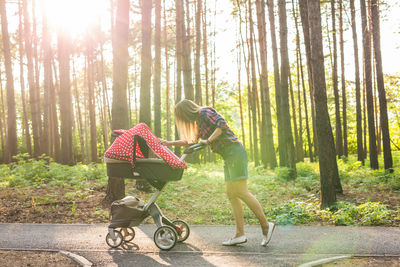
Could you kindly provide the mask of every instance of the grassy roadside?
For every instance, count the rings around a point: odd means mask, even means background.
[[[385,174],[384,170],[373,171],[361,165],[352,157],[338,162],[344,194],[338,196],[338,203],[330,209],[319,210],[319,179],[317,163],[297,163],[297,180],[287,180],[288,169],[278,168],[272,171],[249,165],[249,189],[259,200],[269,220],[275,221],[279,224],[318,224],[341,225],[375,225],[398,226],[400,221],[400,174],[397,169],[393,174]],[[101,209],[100,202],[103,197],[107,183],[104,164],[65,166],[52,162],[48,163],[47,159],[33,160],[20,156],[18,162],[10,165],[0,165],[0,222],[73,223],[108,222],[108,210]],[[198,165],[192,163],[185,172],[182,180],[168,184],[157,202],[167,216],[182,219],[192,224],[234,224],[229,202],[225,194],[222,162]],[[134,182],[126,181],[126,193],[147,200],[152,194],[144,194],[134,189]],[[250,210],[246,207],[245,212],[246,223],[253,224],[258,223]],[[394,153],[395,164],[399,162],[400,154]]]

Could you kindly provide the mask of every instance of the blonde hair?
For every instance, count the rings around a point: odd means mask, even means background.
[[[198,105],[193,101],[186,99],[184,99],[177,103],[174,110],[176,124],[179,135],[180,138],[187,141],[189,144],[197,142],[198,136],[198,126],[197,121],[199,117],[199,111],[202,107]]]

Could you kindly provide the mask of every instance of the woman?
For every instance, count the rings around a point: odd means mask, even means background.
[[[242,201],[250,208],[259,220],[262,230],[263,236],[261,245],[266,246],[270,240],[275,227],[274,223],[267,221],[260,204],[257,200],[248,190],[247,184],[248,172],[248,156],[246,150],[232,131],[228,126],[224,118],[211,107],[202,107],[190,100],[185,99],[179,102],[175,107],[175,119],[177,127],[181,140],[172,141],[168,141],[160,139],[160,143],[167,146],[184,146],[195,143],[200,138],[200,142],[211,146],[211,149],[222,156],[224,160],[224,170],[226,186],[226,192],[231,204],[236,225],[236,234],[228,240],[223,242],[222,245],[231,246],[247,242],[247,239],[244,232],[244,213]]]

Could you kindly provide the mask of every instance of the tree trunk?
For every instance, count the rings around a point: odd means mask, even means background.
[[[347,120],[347,106],[346,85],[345,75],[344,54],[343,25],[343,1],[339,0],[339,44],[340,48],[341,68],[341,75],[342,97],[342,107],[343,129],[343,155],[348,158],[348,153]]]
[[[254,158],[255,166],[259,166],[259,152],[258,147],[257,124],[257,115],[256,104],[257,80],[255,67],[254,46],[253,31],[254,29],[252,17],[252,13],[251,0],[248,0],[248,7],[250,36],[250,41],[249,39],[250,47],[250,53],[251,75],[251,97],[250,99],[252,115],[253,136]]]
[[[24,81],[24,69],[23,64],[24,66],[23,57],[24,52],[23,43],[23,34],[24,34],[23,30],[22,13],[23,13],[22,8],[22,3],[20,0],[19,5],[19,13],[18,11],[19,18],[19,22],[18,35],[19,33],[18,42],[19,49],[20,67],[20,79],[21,93],[21,97],[23,113],[23,126],[25,134],[25,139],[27,151],[29,155],[32,155],[32,148],[30,130],[28,120],[28,114],[26,104],[25,82]],[[48,114],[47,110],[44,110],[44,116],[45,120],[48,119]],[[43,32],[43,38],[45,38],[47,33]],[[47,94],[45,89],[45,101],[47,100],[46,98]],[[48,154],[49,154],[47,150],[43,150]],[[48,126],[44,128],[49,130]],[[43,26],[47,23],[43,22]]]
[[[166,5],[165,0],[163,0],[163,8],[164,30],[164,46],[165,54],[166,76],[166,89],[165,87],[166,93],[166,116],[167,116],[166,120],[167,124],[166,129],[166,140],[170,140],[171,138],[171,124],[170,103],[170,74],[169,61],[168,40],[168,31],[167,22],[166,9],[167,9]]]
[[[372,15],[373,35],[373,40],[375,56],[376,66],[377,82],[379,97],[380,117],[380,121],[382,133],[383,148],[384,158],[384,166],[385,170],[390,170],[388,171],[393,172],[393,161],[391,152],[390,141],[390,137],[388,119],[387,107],[386,94],[384,86],[384,82],[382,66],[381,46],[380,35],[380,23],[379,4],[377,0],[371,0],[371,7],[370,5]]]
[[[283,128],[282,126],[284,141],[283,139],[284,151],[283,149],[284,160],[282,159],[283,166],[291,167],[291,172],[290,176],[295,179],[296,175],[295,152],[293,141],[293,138],[290,119],[289,102],[288,84],[289,68],[289,63],[287,43],[287,24],[286,5],[285,0],[278,0],[278,7],[280,30],[280,43],[281,65],[281,77],[280,81],[281,99],[281,117]]]
[[[190,49],[191,45],[190,38],[189,34],[186,32],[190,30],[190,25],[185,25],[184,19],[185,15],[185,12],[183,6],[183,1],[185,0],[180,0],[182,8],[180,9],[182,20],[182,25],[181,23],[182,31],[182,38],[183,46],[182,44],[183,52],[182,50],[183,70],[184,87],[185,99],[195,100],[194,99],[194,90],[192,82],[192,73],[191,56]],[[185,11],[189,13],[189,10]]]
[[[8,23],[6,11],[5,0],[0,0],[0,10],[2,33],[3,49],[6,77],[7,106],[7,112],[8,116],[7,123],[7,155],[5,159],[6,163],[13,161],[13,156],[17,155],[18,151],[17,137],[16,128],[17,125],[16,120],[16,109],[14,91],[14,79],[12,70],[12,66],[10,44],[10,40],[8,30]]]
[[[316,112],[316,116],[318,147],[325,149],[319,153],[320,178],[321,184],[321,208],[324,209],[332,205],[336,202],[335,186],[334,181],[339,176],[338,171],[335,148],[327,105],[326,86],[324,66],[324,60],[322,42],[321,17],[319,0],[308,0],[308,16],[310,28],[311,53],[312,73]]]
[[[362,21],[363,43],[364,65],[364,76],[366,89],[367,105],[368,124],[369,142],[370,164],[372,169],[379,169],[377,154],[376,139],[374,119],[374,111],[372,91],[371,68],[371,50],[370,35],[368,27],[367,17],[367,13],[365,0],[360,0],[361,11]]]
[[[313,129],[313,133],[314,153],[316,157],[318,154],[318,144],[316,130],[316,120],[314,94],[313,82],[311,58],[311,48],[310,33],[308,29],[310,29],[308,20],[308,16],[307,1],[299,1],[299,5],[302,25],[303,31],[304,40],[306,52],[306,57],[308,76],[309,89],[310,93],[311,110],[311,114]]]
[[[196,37],[195,58],[195,100],[197,104],[202,105],[202,100],[201,81],[200,63],[201,51],[201,38],[202,40],[201,31],[201,26],[202,4],[202,0],[196,0],[197,5],[196,16],[195,26],[196,30]]]
[[[176,10],[176,62],[177,60],[176,69],[176,90],[175,105],[182,99],[182,77],[183,49],[183,45],[184,27],[184,23],[183,4],[182,0],[175,0]],[[176,146],[174,153],[179,156],[181,153],[180,147]],[[175,139],[178,140],[179,138],[178,131],[175,125]]]
[[[351,18],[352,35],[353,41],[354,56],[355,64],[354,63],[355,69],[355,74],[356,96],[356,113],[357,135],[357,155],[358,161],[361,161],[364,166],[364,154],[363,145],[362,122],[361,98],[360,78],[359,69],[358,43],[356,25],[356,20],[355,11],[354,0],[350,0]]]
[[[268,6],[269,20],[271,39],[272,50],[273,56],[274,74],[275,90],[276,114],[277,118],[278,134],[278,139],[279,161],[279,165],[282,166],[284,165],[284,140],[283,135],[284,135],[282,122],[281,115],[282,114],[281,107],[280,77],[279,70],[279,64],[276,35],[275,28],[274,0],[268,0],[267,3]]]
[[[72,121],[72,99],[71,95],[70,72],[70,50],[72,43],[70,37],[65,32],[67,31],[60,31],[58,34],[58,56],[59,66],[60,88],[60,107],[61,129],[61,160],[62,164],[71,165],[74,163],[73,158],[72,131],[73,126]]]
[[[155,23],[154,44],[155,48],[154,67],[153,92],[154,108],[154,134],[159,137],[161,137],[161,0],[155,0]]]
[[[292,117],[294,136],[295,148],[293,152],[295,153],[295,162],[298,162],[298,151],[299,147],[301,147],[299,139],[297,122],[296,109],[296,105],[294,97],[293,85],[292,80],[290,72],[288,76],[289,80],[289,86],[290,100],[292,112],[291,119]]]
[[[97,136],[96,123],[95,98],[94,85],[95,87],[94,80],[95,80],[94,75],[94,46],[93,41],[89,36],[87,51],[88,73],[87,71],[88,105],[89,112],[90,132],[90,136],[91,158],[91,162],[98,162],[97,153]]]
[[[81,154],[82,154],[81,159],[82,163],[86,164],[87,163],[85,155],[85,147],[83,127],[82,120],[82,116],[78,91],[78,82],[77,80],[74,61],[72,62],[73,70],[73,91],[75,100],[76,122],[78,130],[79,138],[80,142]]]
[[[34,73],[34,65],[32,51],[32,36],[30,28],[30,20],[28,11],[27,0],[23,0],[24,26],[25,50],[27,59],[28,73],[28,81],[30,96],[30,105],[32,120],[32,127],[34,148],[33,153],[34,157],[40,156],[42,152],[41,150],[40,141],[41,118],[40,109],[40,99],[38,93],[39,88],[36,88]]]
[[[335,104],[335,119],[336,151],[339,158],[343,155],[343,143],[341,126],[340,109],[340,104],[338,87],[337,62],[337,48],[336,27],[336,23],[335,0],[331,0],[331,10],[332,20],[333,54],[333,65],[332,76],[333,88]]]
[[[257,21],[259,41],[259,45],[261,66],[260,89],[262,102],[262,131],[264,134],[260,136],[261,140],[261,158],[264,166],[274,169],[277,165],[274,145],[271,112],[271,107],[268,80],[267,55],[266,31],[265,10],[265,0],[256,0],[257,17]]]
[[[304,161],[303,139],[302,135],[303,131],[303,124],[302,126],[303,121],[302,116],[301,101],[300,70],[300,39],[298,27],[298,14],[295,7],[294,0],[292,0],[292,8],[293,16],[295,24],[296,32],[296,66],[297,84],[298,93],[297,95],[298,99],[298,103],[299,125],[298,138],[296,141],[296,151],[297,161],[300,162]],[[293,107],[296,105],[293,101]],[[293,113],[295,113],[295,109],[293,108]]]
[[[112,108],[111,127],[113,130],[118,129],[127,129],[129,126],[129,122],[127,96],[128,61],[129,56],[128,51],[129,21],[129,0],[118,0],[117,7],[116,22],[112,26],[113,63],[113,93]],[[125,196],[125,188],[124,179],[122,178],[109,177],[106,195],[102,202],[104,207],[109,206],[112,202]],[[113,15],[114,11],[112,7],[111,11]],[[143,1],[147,3],[149,1]]]

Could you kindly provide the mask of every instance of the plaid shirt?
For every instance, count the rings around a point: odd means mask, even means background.
[[[221,154],[226,147],[228,145],[232,143],[240,143],[236,136],[228,126],[224,118],[217,112],[213,108],[209,107],[204,107],[199,110],[199,120],[198,118],[199,133],[198,137],[202,139],[208,139],[215,130],[217,128],[221,128],[223,131],[223,133],[210,143],[211,149],[215,152]]]

